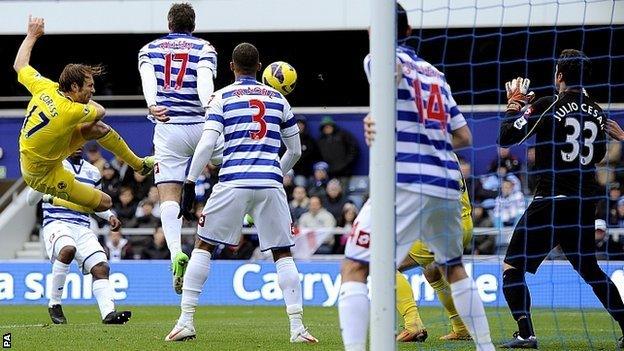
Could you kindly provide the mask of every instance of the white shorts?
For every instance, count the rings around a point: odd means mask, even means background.
[[[463,253],[463,238],[461,226],[461,206],[458,200],[449,200],[412,192],[397,190],[396,197],[396,232],[396,259],[397,267],[407,255],[411,247],[416,240],[422,240],[434,254],[435,261],[440,264],[451,264],[461,262],[461,257]],[[370,252],[369,247],[370,243],[371,221],[372,217],[370,199],[363,206],[354,223],[351,235],[346,244],[345,257],[356,261],[369,262]]]
[[[102,262],[107,262],[107,258],[104,250],[99,242],[95,233],[89,228],[79,225],[61,221],[53,221],[43,227],[43,236],[47,254],[53,263],[61,249],[66,246],[72,246],[76,248],[76,252],[75,259],[84,274],[90,274],[91,269],[96,265]]]
[[[201,122],[196,124],[177,124],[159,123],[155,125],[154,136],[154,144],[156,163],[154,167],[154,176],[156,184],[165,183],[183,183],[186,177],[189,160],[193,155],[202,135],[204,123]],[[222,136],[218,139],[212,159],[213,164],[221,164],[224,141]]]
[[[244,214],[250,214],[253,218],[259,237],[260,249],[264,251],[272,249],[293,247],[294,243],[291,226],[292,222],[284,188],[267,188],[255,189],[231,187],[217,182],[206,204],[198,225],[198,237],[206,242],[220,243],[232,246],[238,245],[240,238]]]

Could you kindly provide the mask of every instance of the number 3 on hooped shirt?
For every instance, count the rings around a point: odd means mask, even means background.
[[[258,112],[252,116],[252,121],[259,123],[260,129],[256,131],[251,131],[249,132],[251,140],[259,140],[264,138],[267,133],[267,129],[266,122],[264,118],[266,112],[266,108],[264,103],[260,100],[255,99],[251,99],[249,102],[249,106],[250,108],[254,107],[258,109]]]

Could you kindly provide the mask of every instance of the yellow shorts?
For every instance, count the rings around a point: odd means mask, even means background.
[[[75,180],[75,174],[64,168],[61,162],[51,163],[32,162],[26,155],[21,154],[20,159],[21,171],[24,179],[27,185],[36,190],[76,204],[82,206],[93,209],[99,206],[103,193],[100,191]],[[85,143],[77,127],[72,136],[71,142],[67,149],[67,157],[71,154]]]
[[[423,268],[430,264],[434,262],[434,255],[429,249],[423,241],[417,240],[410,249],[408,254],[410,258],[414,260],[417,264]],[[466,247],[471,243],[472,237],[473,228],[473,224],[471,216],[463,216],[462,219],[463,241],[463,246]]]

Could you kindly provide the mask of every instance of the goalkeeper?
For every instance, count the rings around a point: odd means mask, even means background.
[[[429,284],[433,287],[451,322],[452,330],[449,334],[442,336],[440,340],[450,341],[463,340],[471,340],[469,332],[457,312],[452,298],[450,286],[446,279],[442,276],[434,261],[434,255],[422,241],[417,240],[411,248],[406,258],[401,264],[396,274],[397,308],[404,321],[404,329],[397,337],[397,342],[424,342],[428,335],[426,329],[420,317],[411,286],[406,278],[401,272],[405,271],[417,266],[424,268],[424,274]],[[461,213],[464,248],[470,243],[472,238],[473,224],[471,216],[472,209],[464,180],[462,178],[462,194],[460,200],[462,207]]]

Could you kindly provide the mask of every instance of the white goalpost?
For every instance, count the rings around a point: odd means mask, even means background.
[[[395,336],[395,190],[395,166],[396,83],[395,79],[396,59],[396,1],[371,1],[370,52],[371,56],[370,112],[376,122],[377,135],[370,149],[370,192],[373,218],[372,222],[370,271],[371,303],[370,334],[370,350],[383,351],[396,349]]]

